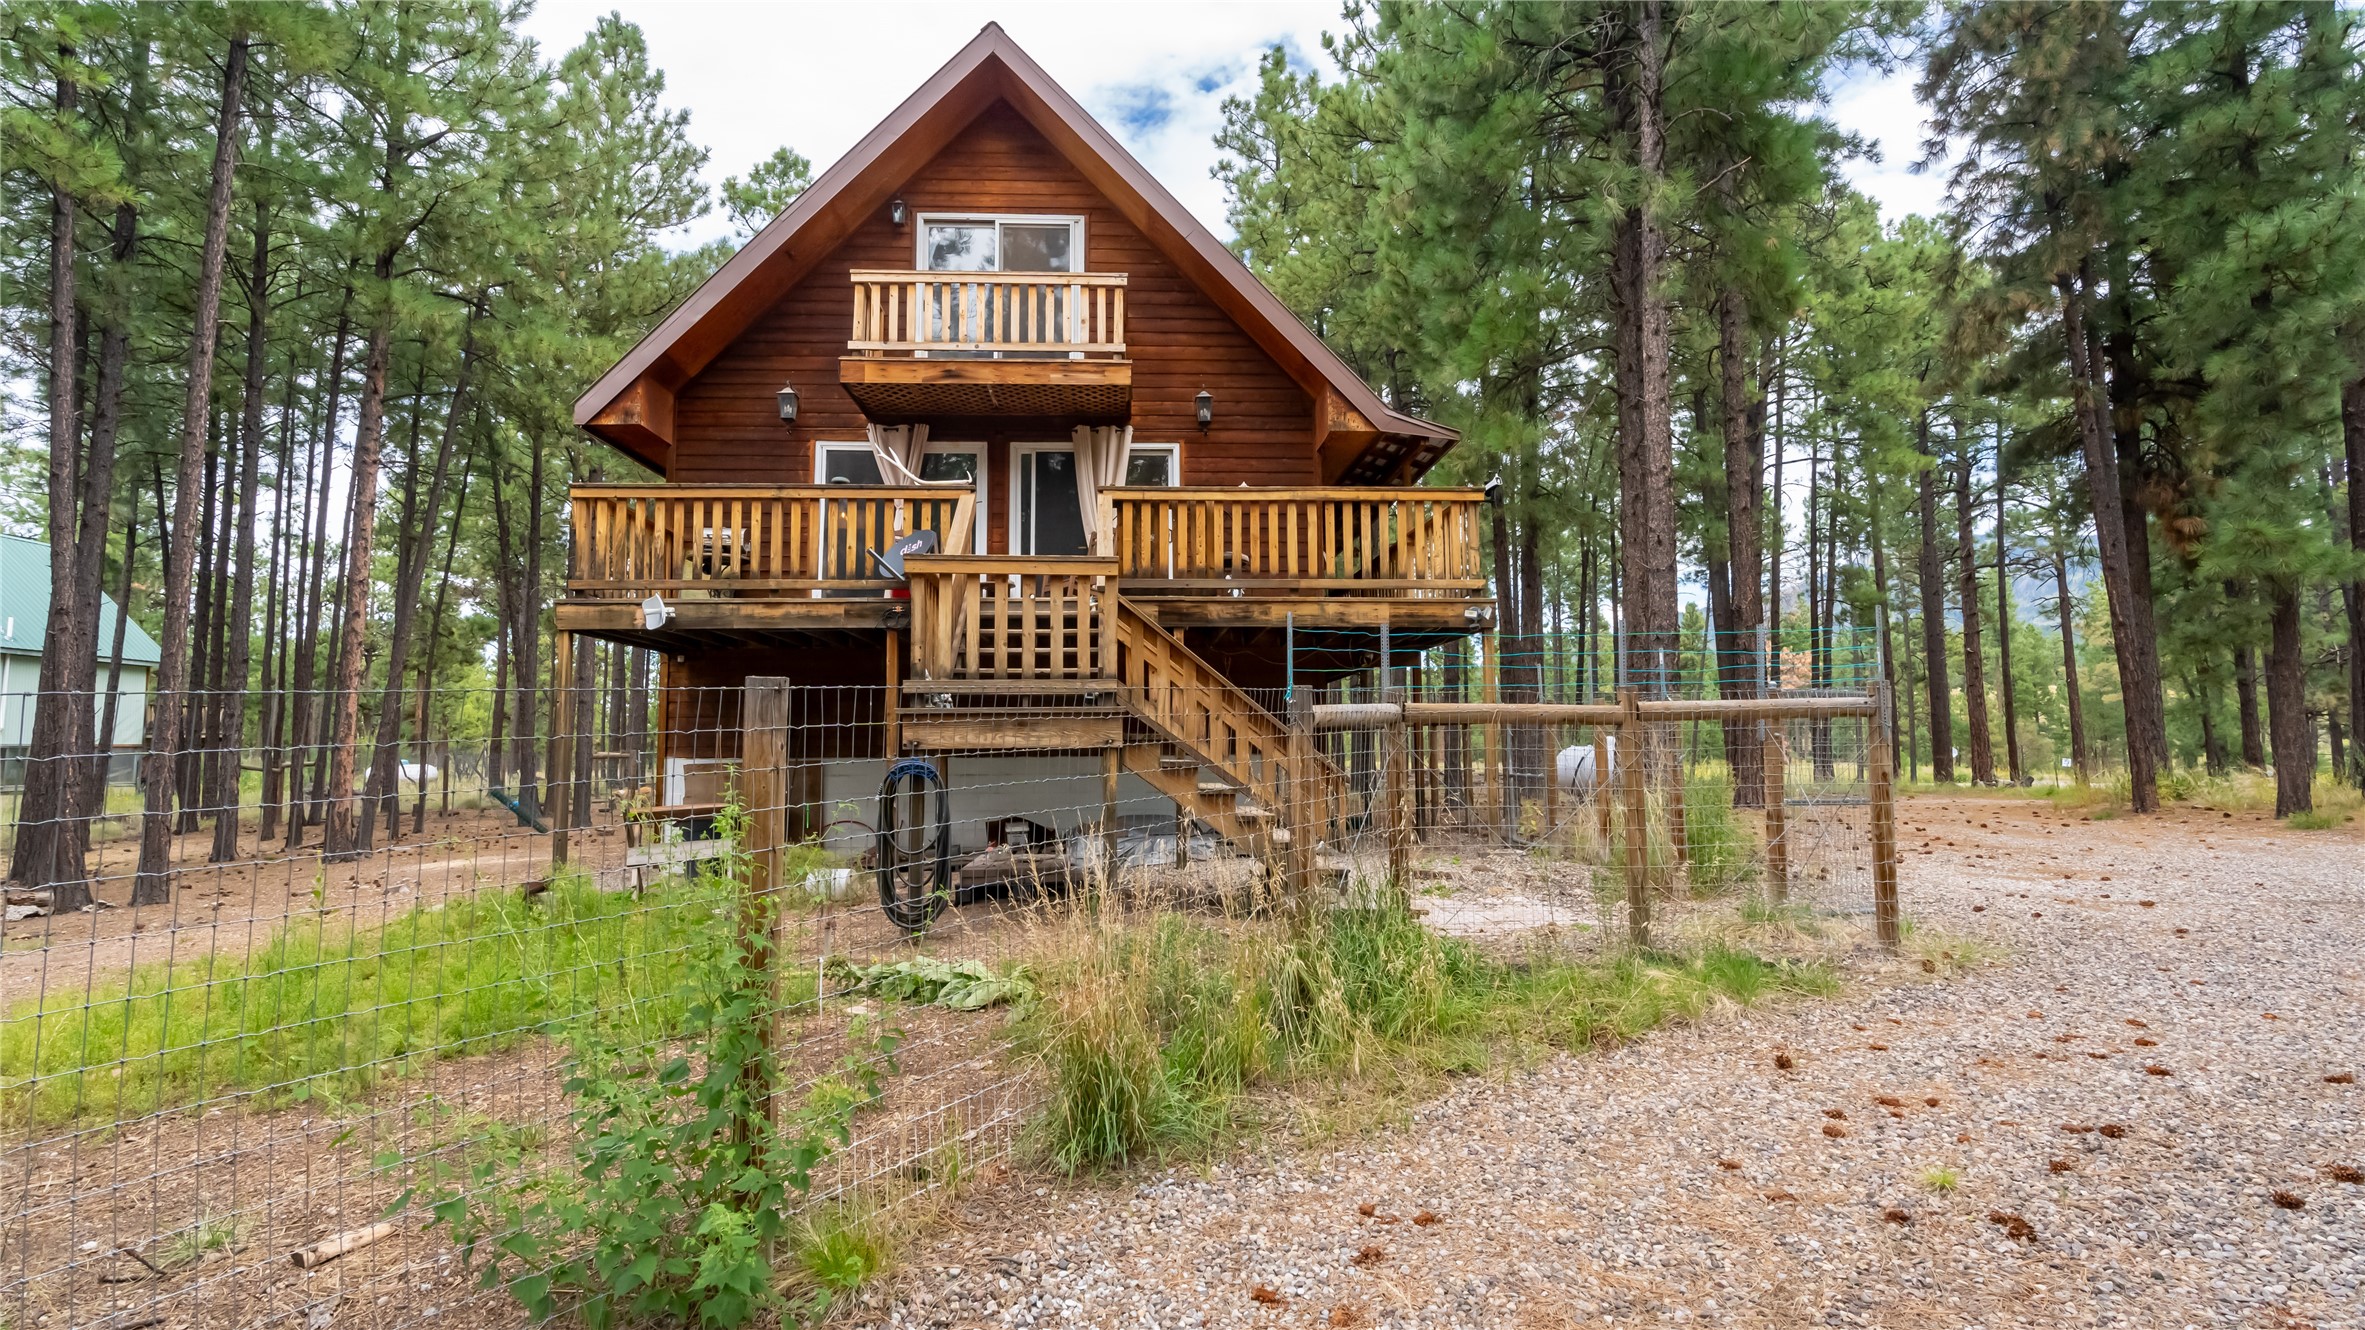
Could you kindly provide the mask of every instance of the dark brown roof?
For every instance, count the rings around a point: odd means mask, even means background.
[[[807,189],[575,402],[574,420],[663,469],[661,436],[670,435],[670,394],[703,368],[967,124],[998,100],[1014,108],[1308,391],[1323,410],[1323,385],[1379,434],[1347,478],[1386,479],[1379,472],[1408,457],[1417,474],[1457,438],[1453,430],[1390,408],[999,27],[990,24]],[[645,395],[633,390],[651,380],[667,400],[652,425]]]

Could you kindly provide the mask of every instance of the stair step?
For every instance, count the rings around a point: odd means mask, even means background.
[[[1271,810],[1255,805],[1237,806],[1233,811],[1234,817],[1247,822],[1261,822],[1273,820],[1274,815]]]
[[[1241,788],[1226,781],[1201,779],[1197,784],[1197,793],[1204,797],[1232,797],[1242,793]]]
[[[1159,765],[1163,768],[1175,770],[1194,770],[1202,764],[1198,758],[1189,754],[1163,753],[1159,759]]]

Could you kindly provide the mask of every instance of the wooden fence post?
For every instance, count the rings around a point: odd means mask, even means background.
[[[1408,763],[1411,750],[1408,731],[1400,715],[1397,720],[1380,728],[1380,755],[1383,765],[1384,830],[1387,856],[1387,879],[1394,896],[1401,901],[1410,897],[1411,830]],[[1392,640],[1390,626],[1384,618],[1381,626],[1380,701],[1401,706],[1403,695],[1396,685],[1392,663]]]
[[[766,1047],[771,1054],[764,1083],[754,1087],[767,1118],[776,1121],[781,1107],[777,1055],[786,1042],[787,919],[780,868],[790,794],[788,776],[789,680],[775,676],[749,676],[743,686],[741,761],[738,791],[742,816],[739,829],[748,876],[740,901],[738,942],[742,964],[765,972],[769,1009],[761,1019]]]
[[[1118,791],[1123,749],[1117,745],[1102,749],[1102,802],[1099,834],[1104,892],[1114,893],[1118,878],[1117,850],[1118,842]]]
[[[1300,699],[1286,718],[1288,725],[1286,787],[1283,815],[1290,840],[1284,855],[1284,877],[1291,915],[1302,919],[1310,916],[1315,879],[1317,824],[1326,817],[1325,794],[1316,775],[1318,759],[1311,724],[1311,706]]]
[[[571,729],[575,713],[573,703],[573,633],[561,631],[553,633],[552,654],[553,704],[551,710],[552,737],[546,763],[545,788],[549,795],[545,809],[551,836],[551,864],[553,872],[570,860],[570,828],[574,803],[571,785],[573,769]],[[530,729],[530,718],[521,718],[521,723]]]
[[[1595,808],[1599,838],[1605,851],[1609,848],[1612,831],[1613,797],[1610,784],[1612,763],[1609,728],[1597,726],[1594,733],[1593,748],[1595,763],[1591,795]]]
[[[1871,829],[1874,856],[1873,873],[1876,933],[1882,946],[1893,953],[1902,944],[1898,891],[1898,862],[1893,795],[1893,759],[1888,742],[1887,721],[1890,704],[1889,686],[1885,681],[1875,685],[1879,704],[1875,715],[1866,720],[1870,758],[1869,782]]]
[[[1658,745],[1666,770],[1666,816],[1671,847],[1672,865],[1661,885],[1662,893],[1672,896],[1678,892],[1673,869],[1687,867],[1689,862],[1685,802],[1683,747],[1678,726],[1672,723],[1658,727]]]
[[[1769,895],[1776,904],[1786,901],[1789,874],[1784,781],[1787,757],[1782,719],[1774,716],[1760,720],[1763,731],[1762,779],[1766,826],[1766,853]]]
[[[1630,939],[1637,947],[1649,945],[1651,904],[1648,880],[1647,780],[1642,757],[1643,743],[1638,691],[1630,687],[1620,691],[1620,704],[1623,714],[1619,726],[1620,782],[1624,797],[1623,859]]]

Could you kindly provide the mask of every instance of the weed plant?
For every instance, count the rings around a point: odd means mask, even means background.
[[[1774,963],[1719,945],[1691,955],[1631,953],[1589,962],[1545,949],[1507,960],[1435,933],[1400,906],[1332,911],[1301,927],[1160,916],[1135,927],[1109,922],[1084,931],[1046,975],[1046,997],[1025,1021],[1024,1042],[1047,1068],[1050,1098],[1040,1128],[1041,1150],[1052,1164],[1069,1172],[1203,1148],[1244,1120],[1253,1090],[1297,1084],[1378,1084],[1443,1072],[1469,1072],[1537,1053],[1618,1043],[1671,1020],[1695,1018],[1721,1002],[1758,1002],[1778,992],[1825,993],[1835,981],[1821,966]]]

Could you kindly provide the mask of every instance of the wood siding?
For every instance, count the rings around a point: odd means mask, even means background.
[[[914,262],[917,217],[930,212],[1079,215],[1086,217],[1084,270],[1128,274],[1127,336],[1134,380],[1133,427],[1140,442],[1180,442],[1184,484],[1279,486],[1319,484],[1310,398],[1232,319],[1187,280],[1022,118],[998,102],[901,187],[908,221],[896,228],[882,208],[699,375],[679,389],[675,411],[676,445],[669,480],[686,483],[800,483],[812,480],[812,442],[861,439],[866,419],[838,384],[838,359],[845,354],[856,269],[907,268]],[[989,443],[991,550],[1005,550],[1010,442],[1063,441],[1074,421],[1005,419],[932,421],[932,439]],[[778,421],[773,396],[784,380],[794,382],[801,396],[800,420],[792,430]],[[1205,436],[1196,427],[1193,397],[1203,388],[1214,395],[1214,425]]]

